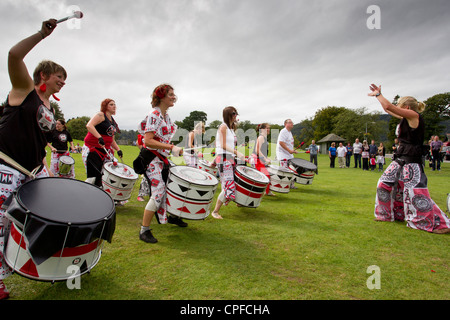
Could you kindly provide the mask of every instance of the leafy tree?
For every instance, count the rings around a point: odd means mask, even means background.
[[[314,132],[314,136],[318,141],[334,130],[335,124],[335,119],[338,115],[346,110],[346,108],[342,107],[328,106],[328,107],[320,109],[316,112],[312,124],[315,130]]]
[[[183,128],[189,131],[193,130],[196,122],[200,122],[201,121],[206,124],[207,119],[207,115],[205,112],[201,111],[192,111],[189,116],[186,117],[183,121],[179,122],[180,121],[174,122],[179,126],[177,127]]]
[[[83,117],[79,117],[71,119],[66,122],[67,129],[70,133],[73,139],[83,140],[87,134],[87,130],[86,126],[90,119],[90,117],[84,116]]]
[[[424,101],[426,105],[425,111],[422,114],[424,118],[426,126],[425,129],[425,138],[427,139],[433,135],[437,135],[442,134],[445,128],[443,121],[450,119],[450,92],[446,92],[448,93],[437,94],[431,97]]]

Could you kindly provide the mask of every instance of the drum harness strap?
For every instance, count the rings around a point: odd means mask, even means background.
[[[29,171],[22,166],[13,159],[4,153],[0,151],[0,159],[4,161],[7,164],[26,175],[32,179],[35,179],[36,173],[39,172],[42,167],[42,165],[37,166],[32,172]]]

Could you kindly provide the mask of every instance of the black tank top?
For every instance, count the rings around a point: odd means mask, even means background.
[[[267,157],[268,151],[268,146],[267,137],[263,136],[264,140],[262,144],[260,149],[264,157]],[[253,153],[253,154],[257,155],[256,145],[256,141],[254,146]]]
[[[425,128],[425,123],[423,117],[419,113],[419,124],[417,128],[411,128],[408,123],[407,119],[403,118],[400,122],[399,127],[399,136],[398,134],[399,145],[397,153],[399,156],[404,155],[404,156],[417,157],[422,156],[422,148],[424,140]]]
[[[28,95],[20,106],[10,106],[8,101],[3,111],[3,114],[0,120],[0,150],[28,170],[31,171],[41,164],[46,154],[45,148],[47,144],[46,134],[55,128],[55,123],[53,111],[48,109],[40,98],[34,89]]]

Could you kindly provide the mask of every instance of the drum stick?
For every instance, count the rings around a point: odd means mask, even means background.
[[[188,151],[199,149],[208,147],[206,146],[201,146],[192,148],[184,149],[183,148],[183,152]]]
[[[57,25],[58,24],[67,20],[75,18],[77,19],[81,19],[83,17],[83,13],[80,11],[74,11],[72,15],[62,18],[56,21]],[[50,26],[48,23],[47,26],[48,27],[50,28]]]

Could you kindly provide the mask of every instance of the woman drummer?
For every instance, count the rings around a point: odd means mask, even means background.
[[[237,119],[238,112],[233,106],[229,106],[223,109],[223,123],[219,126],[216,137],[216,157],[215,161],[218,166],[222,190],[218,197],[212,216],[217,219],[223,219],[219,212],[222,205],[228,205],[229,202],[235,199],[235,189],[234,174],[236,163],[234,159],[236,157],[245,162],[245,156],[237,150],[237,138],[235,132],[237,128]]]
[[[169,173],[169,163],[167,158],[171,153],[175,156],[179,156],[183,154],[183,149],[173,145],[171,141],[178,126],[171,119],[168,113],[168,109],[174,106],[177,99],[173,87],[167,84],[162,84],[155,88],[152,94],[152,110],[148,116],[145,131],[144,140],[145,146],[151,153],[152,160],[150,162],[145,173],[148,179],[151,183],[151,196],[145,208],[139,238],[143,241],[149,243],[156,243],[157,239],[153,235],[150,228],[151,222],[156,213],[156,220],[161,224],[172,223],[184,228],[188,225],[181,218],[169,215],[166,209],[166,184]]]
[[[267,136],[270,131],[270,125],[267,123],[262,123],[257,126],[257,132],[259,132],[259,135],[256,141],[251,157],[253,166],[259,171],[266,175],[270,181],[270,175],[266,168],[270,164],[271,160],[268,157],[268,145]],[[265,194],[271,196],[275,195],[270,191],[270,183],[266,189]]]
[[[114,137],[116,133],[120,133],[119,127],[112,116],[116,114],[116,104],[114,100],[110,99],[106,99],[102,101],[100,111],[93,116],[87,124],[88,133],[84,139],[85,145],[83,148],[83,160],[85,163],[87,178],[94,180],[94,184],[101,188],[102,184],[102,171],[104,161],[112,160],[114,154],[114,150],[116,150],[119,157],[123,158],[123,153],[117,144]]]
[[[10,222],[5,216],[5,209],[1,205],[18,187],[30,179],[30,172],[34,173],[36,178],[47,177],[49,173],[43,164],[46,154],[45,148],[47,144],[46,134],[55,128],[54,113],[49,100],[52,95],[59,92],[65,84],[67,73],[63,67],[51,61],[42,61],[36,68],[32,78],[29,74],[23,59],[38,43],[51,34],[56,26],[56,20],[52,19],[42,23],[41,30],[20,42],[10,49],[8,59],[8,68],[12,88],[7,99],[0,122],[0,170],[2,177],[0,185],[0,299],[8,298],[9,294],[2,280],[11,274],[11,271],[5,262],[3,255],[4,236],[9,233],[5,230],[9,227]]]
[[[68,175],[60,175],[59,170],[59,160],[61,156],[70,156],[68,149],[67,143],[70,143],[72,153],[76,151],[74,146],[72,137],[67,129],[65,121],[62,119],[58,119],[56,122],[56,128],[47,136],[48,144],[52,152],[51,155],[50,171],[52,172],[54,176],[60,176],[75,179],[75,174],[73,166]]]
[[[203,122],[198,122],[195,126],[193,131],[189,132],[187,141],[186,146],[187,149],[191,149],[187,152],[184,152],[183,157],[187,166],[196,168],[198,164],[198,159],[203,157],[201,150],[194,149],[200,146],[200,141],[202,141],[202,136],[205,132],[205,126]]]
[[[450,220],[446,215],[434,202],[431,198],[427,186],[427,178],[425,174],[422,161],[425,124],[422,114],[426,105],[409,96],[400,98],[396,106],[389,102],[381,93],[381,87],[371,84],[369,96],[376,97],[386,112],[391,115],[400,118],[398,139],[400,144],[393,160],[378,181],[374,214],[377,221],[401,221],[406,220],[408,227],[435,233],[450,233]]]

